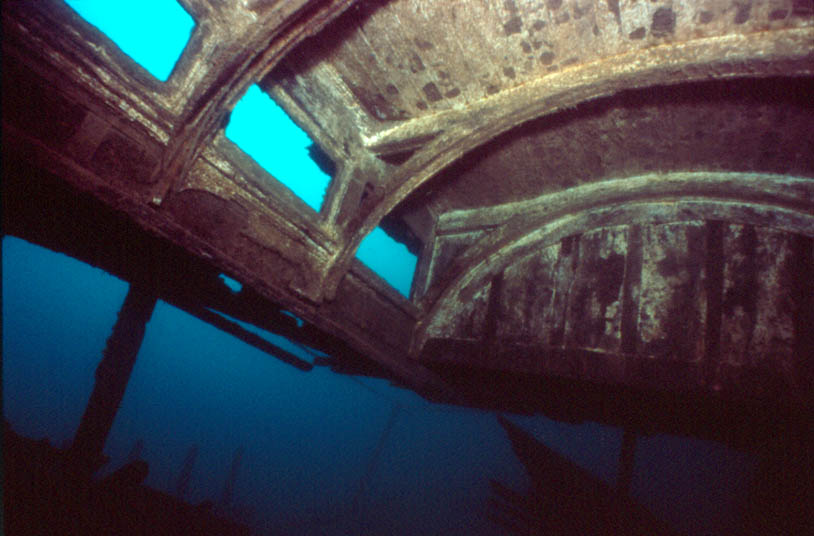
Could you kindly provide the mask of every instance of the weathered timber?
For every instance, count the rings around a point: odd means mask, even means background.
[[[678,0],[668,3],[498,1],[466,4],[420,0],[249,2],[181,1],[197,24],[169,80],[157,81],[60,0],[7,2],[3,11],[3,120],[4,230],[152,284],[158,296],[194,311],[213,310],[282,334],[332,355],[321,362],[339,371],[386,376],[434,398],[469,404],[469,393],[451,393],[425,350],[428,340],[485,341],[487,349],[457,360],[462,367],[485,363],[494,370],[537,370],[551,376],[767,399],[780,391],[805,406],[812,383],[811,263],[814,91],[814,12],[807,1],[761,0],[724,7],[700,0]],[[311,151],[335,170],[320,212],[313,211],[223,134],[231,110],[248,85],[255,83],[276,100],[319,147]],[[420,256],[411,299],[405,299],[353,257],[361,240],[378,224]],[[243,283],[243,291],[231,294],[216,278],[221,272]],[[503,343],[558,351],[547,354],[501,351]]]
[[[123,397],[146,330],[146,325],[152,315],[157,299],[149,285],[136,283],[131,285],[103,353],[103,357],[96,370],[94,387],[71,446],[71,453],[79,466],[92,472],[99,467],[104,446]]]
[[[531,242],[515,256],[498,256],[500,264],[488,265],[459,282],[454,293],[439,304],[423,333],[428,342],[417,356],[422,362],[457,363],[492,369],[556,376],[646,388],[726,392],[733,396],[794,403],[811,398],[805,371],[813,348],[805,342],[807,335],[798,327],[807,323],[809,305],[800,306],[794,290],[814,274],[810,256],[810,239],[789,230],[712,220],[706,223],[692,219],[688,221],[624,224],[578,232],[567,226],[566,238],[554,233],[548,241]],[[503,274],[497,288],[493,273]],[[619,223],[614,216],[604,223]]]

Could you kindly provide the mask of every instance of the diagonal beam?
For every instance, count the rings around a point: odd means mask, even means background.
[[[173,184],[181,180],[191,168],[193,162],[219,129],[224,116],[236,103],[250,84],[263,78],[285,54],[306,38],[317,33],[352,4],[353,0],[331,0],[325,3],[314,0],[295,0],[270,4],[259,3],[251,18],[245,11],[237,9],[223,13],[224,19],[217,25],[218,43],[204,63],[209,66],[207,74],[196,85],[187,89],[188,95],[187,105],[175,125],[174,131],[167,146],[160,165],[155,172],[159,184],[155,201],[159,202]]]
[[[70,449],[72,458],[78,465],[79,469],[93,472],[100,464],[104,447],[125,392],[140,348],[145,334],[147,323],[152,315],[157,299],[152,289],[142,284],[132,284],[118,315],[118,319],[108,340],[95,374],[95,385]]]

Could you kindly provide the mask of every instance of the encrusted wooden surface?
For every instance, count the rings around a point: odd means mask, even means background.
[[[491,369],[555,375],[610,383],[684,390],[724,390],[746,396],[807,398],[806,383],[814,354],[807,345],[814,302],[809,283],[814,277],[813,238],[770,228],[713,221],[688,221],[672,223],[605,227],[570,236],[527,254],[476,285],[465,287],[457,297],[461,304],[453,315],[438,314],[428,329],[429,340],[419,358],[426,362],[453,362]]]
[[[432,348],[471,343],[490,352],[462,352],[456,359],[488,355],[489,366],[668,388],[685,385],[714,390],[718,384],[766,393],[747,371],[769,368],[781,384],[802,392],[801,360],[814,344],[804,333],[813,321],[799,288],[801,275],[810,270],[814,206],[814,100],[814,7],[809,0],[757,0],[727,4],[705,0],[640,1],[530,0],[450,2],[425,0],[297,2],[180,0],[197,22],[190,41],[168,82],[158,82],[60,0],[5,2],[3,12],[3,152],[5,169],[39,169],[91,194],[161,238],[178,245],[401,376],[412,388],[444,389],[444,383],[415,359],[449,359]],[[337,165],[322,210],[317,214],[223,136],[229,113],[247,87],[255,82],[273,96]],[[412,299],[407,301],[354,258],[360,241],[380,223],[421,254]]]
[[[318,63],[302,67],[297,60],[314,56],[326,59],[348,91],[345,99],[374,123],[405,120],[453,109],[463,109],[481,99],[569,67],[667,43],[675,43],[736,33],[741,35],[809,26],[812,15],[801,2],[764,0],[740,4],[682,1],[661,2],[530,0],[451,2],[419,0],[408,2],[366,2],[358,4],[340,20],[341,34],[304,43],[296,55],[283,62],[290,74],[298,77],[298,87],[292,90],[303,100],[326,93],[334,94]]]
[[[631,91],[615,99],[600,99],[562,113],[532,121],[497,138],[467,155],[444,171],[434,180],[432,192],[427,201],[438,214],[510,203],[600,180],[668,170],[747,171],[811,176],[814,163],[814,139],[810,134],[814,118],[814,105],[810,96],[814,91],[811,79],[753,80],[748,84],[727,81],[650,90]],[[489,190],[477,187],[485,181],[494,184]]]

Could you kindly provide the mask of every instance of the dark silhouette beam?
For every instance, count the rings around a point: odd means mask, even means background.
[[[96,379],[94,388],[71,447],[73,458],[80,466],[94,472],[102,463],[102,452],[131,375],[132,370],[146,330],[146,325],[152,315],[157,299],[149,289],[137,284],[132,283],[118,316],[117,321],[108,340],[95,374]]]

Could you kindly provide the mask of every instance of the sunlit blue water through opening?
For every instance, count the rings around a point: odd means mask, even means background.
[[[309,149],[314,143],[306,132],[296,125],[280,106],[256,85],[252,85],[234,107],[230,120],[225,130],[226,137],[233,142],[275,178],[282,183],[314,210],[320,211],[326,191],[331,179],[312,158]]]
[[[286,113],[280,106],[256,85],[252,85],[235,106],[225,132],[226,136],[275,178],[280,181],[315,211],[320,211],[331,178],[312,157],[313,140]],[[406,247],[390,237],[378,227],[364,239],[357,253],[357,257],[403,295],[409,297],[410,290],[417,259]]]
[[[417,257],[410,252],[405,245],[398,242],[385,233],[381,228],[377,227],[363,240],[357,252],[357,258],[379,275],[400,293],[409,298],[411,286],[417,263]]]
[[[88,22],[103,32],[126,54],[161,81],[167,80],[188,42],[195,24],[194,20],[176,0],[120,0],[115,2],[108,0],[64,0],[68,5]]]
[[[225,275],[226,274],[220,274],[219,277],[228,288],[233,292],[237,293],[242,290],[242,284],[238,281]]]

